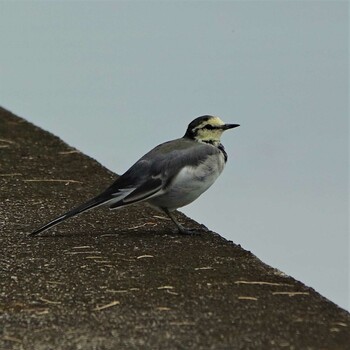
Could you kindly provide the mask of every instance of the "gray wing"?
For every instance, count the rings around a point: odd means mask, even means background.
[[[195,166],[205,161],[208,156],[220,153],[219,149],[209,144],[200,143],[182,138],[161,144],[150,151],[139,160],[125,173],[114,182],[107,190],[116,194],[120,191],[124,191],[129,188],[133,190],[129,194],[120,200],[111,204],[109,208],[113,208],[145,200],[158,194],[161,195],[163,191],[171,182],[183,167],[188,165]]]

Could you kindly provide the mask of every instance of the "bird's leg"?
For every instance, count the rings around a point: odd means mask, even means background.
[[[173,222],[177,227],[179,232],[182,234],[190,235],[197,234],[199,233],[195,230],[187,229],[178,222],[175,217],[173,213],[171,213],[168,209],[164,208],[162,208],[162,209]]]

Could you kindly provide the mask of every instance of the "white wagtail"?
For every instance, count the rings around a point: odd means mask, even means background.
[[[173,211],[190,203],[196,199],[211,186],[221,173],[227,160],[227,155],[220,141],[220,137],[225,130],[238,127],[238,124],[225,124],[220,118],[206,115],[195,119],[189,124],[185,135],[181,138],[166,142],[157,146],[146,154],[102,193],[79,206],[60,216],[29,234],[35,235],[48,229],[67,219],[77,215],[83,212],[102,205],[108,206],[111,210],[140,202],[145,202],[167,214],[177,227],[180,233],[188,234],[193,232],[183,227],[174,217]]]

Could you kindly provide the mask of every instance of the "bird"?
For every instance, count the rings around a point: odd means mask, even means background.
[[[29,236],[34,236],[45,231],[66,220],[87,211],[100,206],[106,206],[112,209],[124,207],[140,202],[144,202],[166,214],[176,226],[179,234],[193,234],[194,230],[186,228],[177,221],[174,215],[175,210],[189,204],[195,200],[212,185],[224,169],[228,157],[224,147],[221,143],[220,138],[224,131],[241,126],[237,124],[226,124],[218,116],[205,115],[196,118],[188,126],[184,136],[158,145],[143,156],[122,175],[115,180],[109,187],[97,196],[61,215],[30,233]]]

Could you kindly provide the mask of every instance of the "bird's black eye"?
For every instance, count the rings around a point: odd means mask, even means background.
[[[216,128],[216,127],[212,125],[208,124],[204,126],[204,129],[211,130],[217,129]]]

